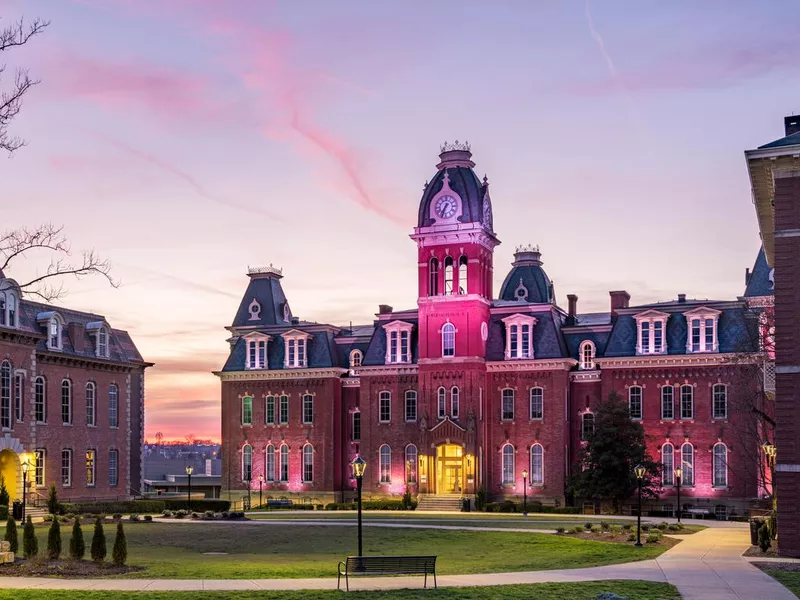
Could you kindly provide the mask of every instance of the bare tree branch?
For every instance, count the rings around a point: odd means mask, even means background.
[[[0,89],[0,149],[4,149],[10,154],[25,145],[25,140],[9,135],[7,130],[9,123],[20,113],[23,98],[30,89],[40,81],[31,79],[26,69],[16,69],[14,76],[14,81],[8,90]],[[37,18],[26,25],[23,18],[0,30],[0,52],[8,50],[26,44],[31,38],[40,33],[49,25],[49,21]],[[0,86],[2,86],[3,78],[6,68],[5,64],[0,64]]]
[[[93,250],[82,250],[80,263],[68,260],[71,256],[71,248],[68,240],[63,233],[63,227],[47,223],[32,229],[22,228],[8,231],[0,235],[0,271],[4,271],[12,266],[13,261],[36,250],[44,250],[54,254],[45,272],[19,284],[24,294],[36,297],[45,302],[51,302],[61,298],[66,294],[63,284],[58,278],[71,275],[79,279],[88,275],[100,275],[106,279],[112,287],[119,287],[118,282],[111,277],[111,266],[108,260],[103,259]]]

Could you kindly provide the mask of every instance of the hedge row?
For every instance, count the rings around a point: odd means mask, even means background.
[[[557,514],[580,514],[580,509],[575,507],[563,507],[543,506],[537,502],[529,502],[526,509],[530,512],[535,512]],[[509,500],[493,503],[488,503],[485,508],[485,512],[491,512],[508,513],[521,512],[522,505]]]
[[[412,510],[416,508],[416,502],[412,502],[410,508],[405,505],[402,500],[374,500],[370,501],[362,501],[362,510]],[[325,506],[325,510],[357,510],[357,503],[330,503]]]
[[[223,499],[206,499],[198,500],[192,499],[191,504],[191,510],[198,512],[210,511],[219,512],[224,512],[230,510],[231,502]],[[163,500],[166,509],[171,510],[187,509],[187,500],[184,498],[169,498]]]
[[[85,502],[63,503],[59,506],[62,514],[107,514],[130,513],[144,514],[145,513],[162,513],[166,506],[163,500],[134,500],[132,501],[107,501]]]

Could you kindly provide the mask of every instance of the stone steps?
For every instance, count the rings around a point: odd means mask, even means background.
[[[462,497],[459,495],[421,495],[416,511],[423,511],[460,512],[462,508]]]

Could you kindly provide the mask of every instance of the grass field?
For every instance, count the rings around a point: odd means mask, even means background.
[[[337,561],[356,551],[356,528],[329,527],[318,525],[291,526],[217,522],[213,523],[126,523],[125,529],[128,542],[128,564],[147,567],[144,571],[127,576],[142,578],[205,578],[218,579],[335,577]],[[438,554],[437,572],[441,574],[476,573],[573,568],[613,564],[653,558],[661,554],[668,546],[648,544],[638,549],[631,544],[575,539],[564,536],[517,532],[486,532],[443,530],[366,528],[364,534],[364,553],[369,555]],[[40,549],[46,548],[47,526],[41,526],[37,529]],[[91,525],[84,528],[87,550],[91,540]],[[70,532],[65,529],[62,534],[63,546],[68,547]],[[113,542],[113,528],[107,527],[109,551]],[[223,555],[206,555],[211,552],[227,552]]]
[[[766,570],[766,572],[789,589],[800,599],[800,571],[782,571],[773,569],[771,570]]]
[[[426,590],[416,589],[389,591],[350,592],[345,596],[353,600],[416,600],[422,596],[427,600],[543,600],[587,600],[602,592],[613,592],[630,600],[681,600],[676,588],[668,584],[637,581],[606,581],[602,582],[568,583],[550,583],[523,585],[462,588],[441,588],[437,590]],[[75,600],[194,600],[199,597],[208,600],[332,600],[344,597],[343,592],[310,590],[294,591],[215,592],[144,592],[33,590],[0,590],[0,600]]]

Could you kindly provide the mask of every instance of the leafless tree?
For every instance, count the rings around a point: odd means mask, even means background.
[[[51,260],[44,273],[37,275],[28,281],[18,282],[22,292],[27,295],[37,297],[45,302],[51,302],[62,298],[66,293],[63,285],[59,280],[65,276],[71,275],[80,278],[87,275],[100,275],[106,279],[112,287],[118,287],[118,283],[110,276],[111,268],[109,261],[100,258],[94,250],[83,250],[79,261],[70,261],[72,254],[70,244],[63,232],[63,227],[47,223],[31,229],[25,227],[0,233],[0,272],[7,274],[14,261],[39,250],[43,250],[51,254]]]
[[[155,434],[156,444],[160,446],[163,442],[164,434],[160,431]]]
[[[25,140],[9,135],[7,129],[9,124],[20,112],[23,99],[29,89],[40,82],[31,78],[27,69],[16,69],[13,76],[13,81],[7,89],[3,85],[3,78],[6,68],[5,64],[0,63],[0,149],[6,150],[10,154],[25,145]],[[37,18],[27,23],[22,19],[0,29],[0,53],[25,45],[33,37],[40,33],[49,25],[48,21]]]

